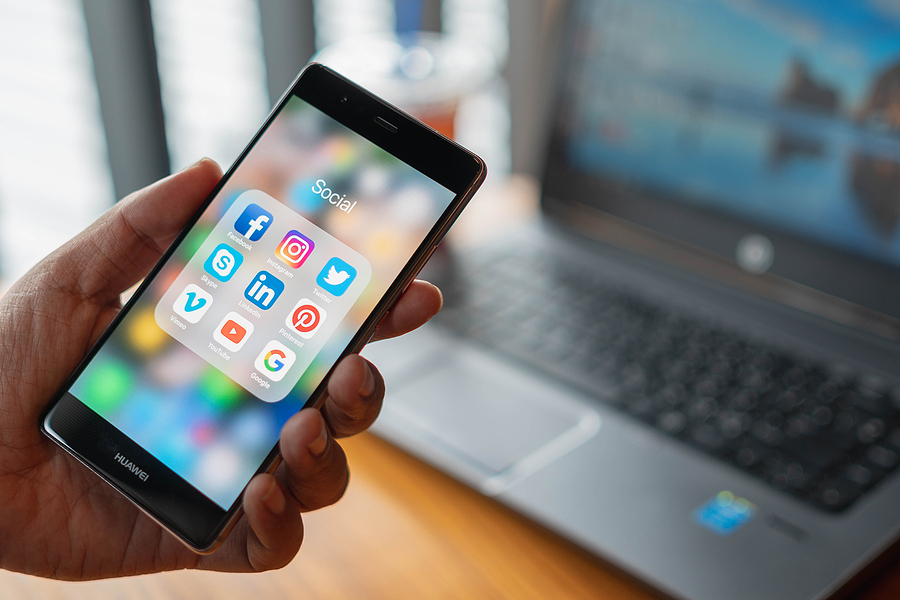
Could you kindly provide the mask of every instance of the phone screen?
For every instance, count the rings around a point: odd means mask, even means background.
[[[283,424],[305,404],[454,198],[454,193],[294,95],[285,104],[148,287],[71,387],[69,392],[225,510],[231,506],[277,442]]]

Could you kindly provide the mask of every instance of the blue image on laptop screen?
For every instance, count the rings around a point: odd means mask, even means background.
[[[576,168],[771,226],[888,263],[900,264],[900,3],[873,0],[600,0],[582,3],[575,46],[575,75],[569,82],[568,159]]]

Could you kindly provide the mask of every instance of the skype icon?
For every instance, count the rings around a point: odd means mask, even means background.
[[[204,268],[210,275],[223,282],[229,281],[243,261],[242,255],[230,246],[223,243],[216,247],[204,263]]]

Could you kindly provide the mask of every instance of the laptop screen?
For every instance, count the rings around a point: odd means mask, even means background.
[[[560,104],[544,194],[585,203],[737,260],[752,271],[771,272],[896,317],[900,316],[900,296],[894,294],[900,261],[900,3],[883,0],[598,0],[573,2],[564,52]]]

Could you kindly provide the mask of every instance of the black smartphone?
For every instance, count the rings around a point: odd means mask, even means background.
[[[484,179],[487,168],[479,157],[322,65],[310,64],[302,71],[223,179],[50,405],[42,424],[45,433],[196,551],[211,552],[220,544],[240,515],[242,492],[254,475],[277,467],[279,429],[300,408],[320,405],[329,375],[342,356],[359,351],[373,334],[378,323],[415,276]]]

